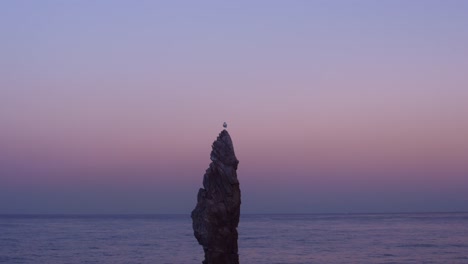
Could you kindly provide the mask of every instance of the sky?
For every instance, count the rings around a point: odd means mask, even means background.
[[[196,204],[196,196],[209,161],[211,146],[226,120],[240,162],[238,172],[242,195],[242,213],[356,213],[468,211],[468,1],[356,1],[47,1],[11,1],[0,1],[0,214],[153,214],[172,213],[189,214]]]

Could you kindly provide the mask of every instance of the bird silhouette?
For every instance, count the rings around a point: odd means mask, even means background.
[[[227,128],[227,123],[225,121],[223,124],[224,129],[225,128]]]

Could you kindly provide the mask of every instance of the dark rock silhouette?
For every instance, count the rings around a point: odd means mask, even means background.
[[[197,204],[191,215],[193,223],[194,234],[200,245],[203,246],[205,257],[203,264],[238,264],[239,262],[237,241],[238,237],[237,227],[239,222],[240,213],[241,195],[236,171],[239,163],[235,155],[232,141],[228,132],[224,129],[219,135],[217,139],[212,145],[211,162],[204,176],[203,183],[204,188],[201,188],[198,193]]]

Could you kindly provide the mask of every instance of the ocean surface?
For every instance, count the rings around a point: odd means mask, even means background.
[[[468,213],[433,213],[429,214],[356,214],[302,215],[242,215],[239,227],[239,255],[242,264],[305,263],[468,263]],[[165,264],[202,263],[203,251],[194,238],[189,215],[109,215],[105,216],[77,215],[72,216],[62,215],[1,215],[0,220],[0,263],[140,263]]]

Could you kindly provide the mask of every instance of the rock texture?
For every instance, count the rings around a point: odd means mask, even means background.
[[[239,163],[235,155],[232,141],[228,132],[224,129],[219,135],[217,139],[212,145],[211,162],[204,176],[203,183],[204,188],[201,188],[198,193],[197,204],[191,215],[193,222],[193,226],[194,234],[200,245],[203,246],[205,257],[203,264],[239,264],[237,239],[238,240],[237,228],[239,221],[240,213],[241,195],[236,171]]]

